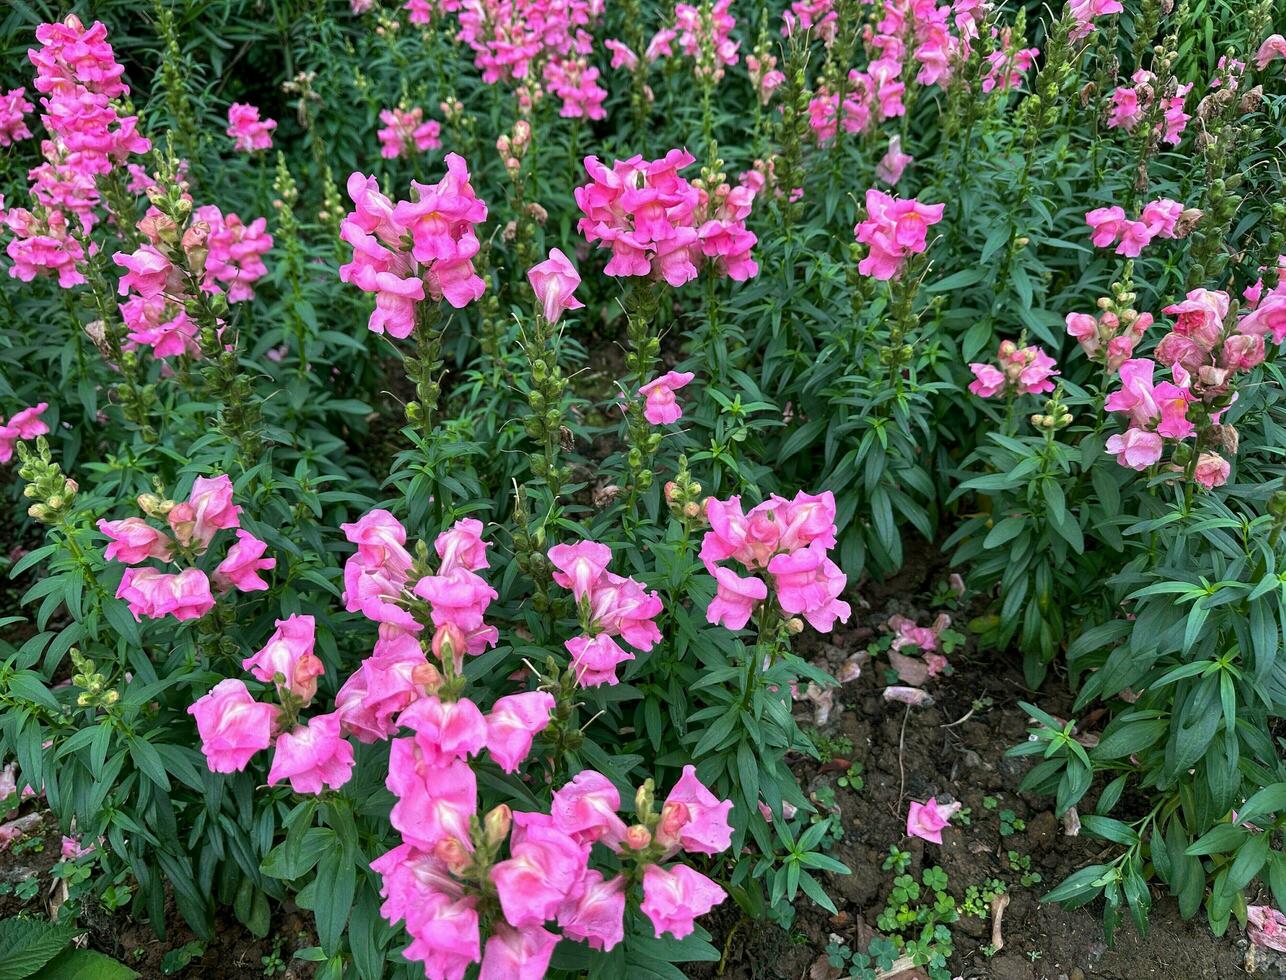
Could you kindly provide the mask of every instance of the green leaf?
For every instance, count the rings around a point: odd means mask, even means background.
[[[1189,856],[1200,856],[1230,852],[1238,848],[1247,836],[1247,830],[1230,824],[1222,824],[1213,828],[1186,848],[1185,853]]]
[[[37,919],[8,918],[0,922],[0,980],[22,980],[31,976],[56,957],[72,940],[78,931],[72,926],[57,925]]]
[[[45,967],[34,980],[133,980],[140,975],[121,963],[95,951],[84,949],[69,949],[62,953]]]

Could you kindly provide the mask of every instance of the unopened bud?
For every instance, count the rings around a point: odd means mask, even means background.
[[[655,791],[653,781],[649,778],[636,790],[635,805],[636,812],[642,819],[651,814],[655,799]]]
[[[636,824],[629,827],[624,836],[624,845],[633,850],[639,851],[648,847],[652,841],[652,836],[646,827]]]
[[[500,804],[487,813],[484,819],[484,826],[486,841],[490,847],[496,848],[509,836],[512,820],[512,811],[508,805]]]
[[[440,840],[434,845],[433,852],[435,857],[446,865],[451,872],[458,875],[468,868],[472,861],[472,857],[469,851],[460,840],[454,837],[447,837]]]
[[[785,625],[788,634],[793,635],[798,635],[803,632],[804,626],[803,621],[797,617],[792,617],[787,620]]]

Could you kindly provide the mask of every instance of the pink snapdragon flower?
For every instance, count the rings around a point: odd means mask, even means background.
[[[1060,374],[1053,359],[1041,347],[1034,345],[1020,348],[1012,341],[1006,340],[1001,342],[997,355],[998,366],[977,362],[968,365],[975,378],[968,387],[970,392],[981,398],[989,398],[999,395],[1010,397],[1023,394],[1040,394],[1053,391],[1055,385],[1051,378]]]
[[[581,282],[581,278],[567,256],[559,248],[551,248],[547,259],[528,270],[527,277],[537,298],[541,302],[544,318],[551,324],[557,324],[565,311],[583,308],[583,304],[574,295]]]
[[[714,855],[727,850],[731,845],[731,827],[727,818],[734,805],[730,800],[721,801],[697,778],[694,765],[687,765],[663,805],[656,833],[656,842],[665,848],[664,860],[681,849],[691,853]]]
[[[644,898],[640,909],[651,921],[658,937],[667,931],[677,939],[682,939],[693,932],[695,918],[708,912],[727,897],[723,889],[715,882],[685,865],[676,865],[669,869],[653,864],[644,870]]]
[[[1230,474],[1230,463],[1216,452],[1202,452],[1198,458],[1194,473],[1194,479],[1196,483],[1208,490],[1225,484]]]
[[[558,911],[558,921],[565,937],[585,942],[593,949],[610,951],[624,939],[624,914],[626,902],[625,879],[619,875],[607,880],[598,870],[588,869]]]
[[[324,788],[339,789],[351,779],[354,762],[353,746],[340,735],[340,720],[337,712],[311,717],[306,724],[291,732],[284,732],[277,738],[273,760],[267,780],[269,786],[288,778],[293,791],[300,794],[319,795]]]
[[[391,741],[386,786],[397,799],[390,813],[390,821],[406,842],[422,849],[432,850],[439,841],[453,838],[462,842],[469,841],[470,818],[477,813],[477,788],[476,777],[467,762],[458,759],[446,765],[436,765],[424,759],[414,739],[400,738]]]
[[[503,923],[497,925],[485,946],[478,980],[544,980],[551,957],[560,937],[539,926],[532,925],[522,929],[514,929]]]
[[[13,262],[9,269],[9,276],[28,283],[39,277],[48,276],[57,278],[60,288],[69,288],[86,282],[79,266],[85,259],[83,247],[74,235],[68,219],[61,211],[49,210],[36,214],[22,208],[13,208],[6,212],[0,209],[0,221],[13,233],[6,245],[6,253]]]
[[[585,872],[590,849],[560,830],[547,818],[530,822],[510,838],[510,858],[493,866],[489,876],[495,886],[506,921],[515,927],[538,926],[553,918]]]
[[[25,100],[26,89],[21,87],[12,89],[0,95],[0,147],[7,147],[18,141],[31,138],[32,133],[25,123],[25,114],[32,112],[34,108],[33,104]]]
[[[376,296],[376,307],[367,326],[373,331],[404,339],[414,330],[416,304],[430,298],[436,301],[444,299],[455,308],[463,308],[481,296],[486,284],[475,272],[472,261],[480,247],[475,227],[487,217],[487,206],[473,193],[465,160],[455,153],[446,154],[447,174],[436,186],[411,182],[417,200],[392,202],[380,192],[376,179],[353,173],[346,188],[355,207],[341,225],[341,238],[353,247],[353,260],[340,268],[340,279]],[[409,254],[404,245],[409,237],[411,244]]]
[[[1155,321],[1150,313],[1139,313],[1126,325],[1116,313],[1104,311],[1097,317],[1077,312],[1067,314],[1065,318],[1067,334],[1075,339],[1088,358],[1105,364],[1113,373],[1132,355],[1134,348]]]
[[[242,661],[242,667],[259,681],[277,685],[281,692],[288,692],[306,705],[316,694],[318,677],[325,673],[323,663],[314,655],[315,637],[315,621],[313,616],[296,614],[275,622],[276,629],[265,645],[256,654]]]
[[[739,630],[745,627],[758,604],[767,598],[767,584],[759,578],[739,576],[729,568],[716,566],[713,570],[717,585],[716,595],[707,608],[707,622],[713,625],[721,625],[730,630]]]
[[[1279,59],[1286,59],[1286,39],[1280,34],[1273,34],[1266,39],[1258,49],[1254,59],[1257,70],[1262,71],[1273,61]]]
[[[266,591],[270,585],[257,573],[276,568],[276,558],[263,558],[267,548],[265,543],[244,530],[238,529],[236,542],[229,548],[226,557],[216,568],[213,575],[213,586],[221,592],[233,589],[243,592]]]
[[[1219,290],[1196,289],[1189,292],[1184,301],[1164,308],[1163,312],[1176,318],[1173,330],[1160,341],[1155,352],[1156,361],[1169,366],[1180,365],[1190,373],[1198,371],[1209,359],[1221,340],[1231,301],[1227,293]]]
[[[344,599],[346,611],[361,611],[365,616],[378,622],[390,622],[415,632],[420,626],[394,602],[401,594],[410,575],[413,559],[405,547],[406,531],[391,513],[382,509],[373,509],[355,522],[342,524],[341,529],[349,542],[357,545],[357,551],[347,559],[344,569]]]
[[[867,218],[855,227],[854,232],[858,241],[868,246],[868,255],[859,262],[859,273],[884,281],[897,278],[910,254],[922,254],[927,248],[928,228],[942,220],[945,204],[925,205],[913,199],[899,199],[870,188],[866,193]]]
[[[607,777],[592,770],[584,770],[554,792],[550,812],[554,826],[580,844],[591,844],[600,841],[616,849],[625,836],[626,826],[617,813],[621,802],[619,792]]]
[[[584,57],[555,57],[545,63],[543,75],[546,91],[562,100],[559,116],[565,118],[580,118],[599,120],[607,118],[603,105],[609,93],[598,82],[600,74],[598,67],[589,64]]]
[[[768,105],[774,93],[786,80],[784,73],[777,69],[777,58],[769,53],[762,56],[750,53],[746,58],[746,63],[751,82],[758,95],[761,105]]]
[[[1079,40],[1086,37],[1096,29],[1094,22],[1097,18],[1111,14],[1122,13],[1124,8],[1118,0],[1069,0],[1067,7],[1074,19],[1074,26],[1070,36],[1070,40]]]
[[[214,602],[208,578],[204,572],[195,568],[187,568],[177,574],[165,573],[150,567],[132,567],[125,570],[115,596],[125,602],[137,622],[142,617],[158,619],[171,614],[180,622],[201,618],[213,608]]]
[[[440,123],[432,119],[424,120],[424,110],[419,106],[408,109],[397,107],[380,111],[379,119],[385,125],[376,133],[381,145],[381,157],[391,159],[410,154],[413,150],[423,152],[441,147],[440,133],[441,129]]]
[[[458,567],[474,572],[489,567],[486,551],[490,544],[482,539],[483,524],[476,519],[466,518],[457,521],[448,529],[438,534],[434,542],[434,548],[441,561],[439,574],[448,574]]]
[[[344,683],[335,697],[335,709],[340,718],[343,732],[367,744],[392,737],[399,727],[394,719],[421,694],[415,680],[417,668],[427,667],[428,662],[417,639],[411,634],[396,629],[394,637],[377,640],[374,651]]]
[[[603,43],[605,48],[611,53],[610,68],[614,70],[623,69],[628,72],[633,72],[638,64],[638,56],[628,45],[617,39],[608,38]]]
[[[942,831],[949,823],[952,816],[961,809],[962,803],[942,804],[938,803],[935,797],[931,797],[927,802],[923,804],[913,801],[909,805],[906,828],[907,835],[940,845],[942,844]]]
[[[648,422],[654,425],[672,424],[682,417],[682,410],[678,403],[675,393],[690,383],[695,376],[692,372],[682,372],[670,371],[644,385],[637,391],[645,400],[644,415]]]
[[[771,581],[778,606],[786,615],[801,615],[817,630],[829,633],[836,619],[846,622],[852,609],[838,598],[848,580],[826,553],[836,544],[834,495],[828,491],[816,496],[800,492],[790,501],[775,495],[744,514],[739,496],[723,501],[708,497],[705,511],[711,527],[702,540],[701,558],[709,574],[717,576],[718,563],[731,558],[758,577]],[[760,590],[743,582],[733,583],[725,576],[717,579],[720,588],[707,611],[707,621],[725,620],[735,611],[732,622],[751,614],[758,602],[753,595]]]
[[[1106,248],[1116,244],[1115,253],[1130,258],[1138,257],[1155,238],[1181,238],[1179,220],[1185,210],[1180,202],[1162,198],[1145,204],[1138,220],[1127,220],[1124,210],[1118,206],[1099,208],[1086,212],[1085,221],[1092,228],[1091,240],[1096,247]]]
[[[60,852],[62,859],[74,861],[93,854],[97,847],[91,842],[88,846],[83,846],[80,840],[73,836],[62,835]]]
[[[1145,470],[1159,460],[1163,451],[1163,439],[1157,433],[1138,428],[1128,428],[1125,432],[1115,434],[1108,439],[1105,445],[1106,452],[1115,456],[1119,465],[1139,471]]]
[[[876,176],[887,184],[896,185],[907,167],[915,161],[911,155],[902,152],[900,135],[896,134],[891,137],[887,151],[876,166]]]
[[[200,553],[207,549],[218,530],[239,528],[240,508],[233,503],[233,487],[230,479],[225,473],[212,478],[199,477],[195,480],[187,501],[177,504],[165,517],[176,539],[181,546],[194,548]]]
[[[206,253],[202,288],[208,292],[226,292],[229,303],[234,303],[252,299],[254,295],[253,284],[267,275],[268,271],[262,257],[273,247],[273,237],[266,232],[267,222],[263,217],[256,218],[247,225],[234,213],[223,214],[217,206],[209,205],[195,209],[196,220],[205,223],[209,228],[205,243]]]
[[[208,766],[212,772],[227,773],[243,770],[253,755],[271,744],[273,730],[280,712],[277,706],[254,701],[242,680],[228,678],[221,681],[208,693],[188,708],[188,713],[194,716]]]
[[[530,753],[534,737],[548,726],[555,703],[554,697],[546,692],[535,691],[504,696],[497,700],[486,719],[487,731],[486,739],[488,751],[495,762],[507,773],[513,773]]]
[[[28,441],[49,433],[48,425],[39,417],[48,409],[48,403],[41,402],[37,405],[23,409],[16,413],[6,422],[0,419],[0,464],[7,463],[12,459],[18,441]]]
[[[169,560],[172,542],[166,534],[154,528],[141,518],[131,517],[116,521],[98,520],[97,525],[99,531],[107,537],[110,542],[104,552],[104,558],[109,561],[117,561],[127,565],[137,565],[150,558]]]
[[[252,152],[272,148],[272,134],[278,123],[271,119],[261,119],[258,107],[249,104],[233,103],[229,106],[227,118],[228,120],[227,135],[235,140],[235,150],[243,152]]]
[[[486,746],[487,724],[480,710],[468,697],[452,701],[443,701],[433,694],[413,702],[399,717],[398,723],[414,732],[414,743],[420,762],[429,767],[450,765],[455,759],[466,759],[479,753]]]
[[[648,652],[662,637],[654,621],[663,608],[657,591],[649,592],[636,580],[615,575],[605,569],[611,558],[611,550],[598,542],[582,541],[572,545],[556,545],[547,553],[555,569],[553,576],[555,583],[571,590],[577,601],[585,633],[565,642],[583,687],[617,683],[615,669],[621,663],[635,658],[615,641],[618,636],[637,649]]]

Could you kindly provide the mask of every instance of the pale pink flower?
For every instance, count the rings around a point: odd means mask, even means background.
[[[305,726],[278,736],[273,759],[267,781],[270,786],[284,779],[288,779],[295,793],[319,795],[325,787],[334,790],[346,784],[351,777],[354,760],[353,746],[340,735],[340,720],[337,712],[311,717]]]
[[[761,579],[754,577],[741,577],[730,569],[721,566],[715,568],[713,573],[717,582],[717,591],[707,608],[707,622],[713,625],[721,625],[730,630],[739,630],[745,627],[758,604],[767,598],[767,586]]]
[[[392,159],[415,150],[422,152],[441,147],[440,132],[440,123],[435,120],[424,120],[424,110],[419,106],[408,109],[397,108],[381,110],[378,117],[385,126],[376,133],[381,145],[381,157]]]
[[[306,704],[316,695],[318,677],[325,673],[323,663],[314,655],[315,635],[315,621],[312,615],[295,614],[276,622],[276,629],[265,645],[252,656],[243,660],[242,667],[259,681],[276,684],[281,691],[287,691]]]
[[[565,647],[571,655],[571,661],[580,686],[589,687],[605,684],[612,686],[618,683],[616,668],[621,664],[635,659],[634,654],[624,649],[609,634],[601,633],[594,637],[578,636],[565,641]]]
[[[235,140],[235,149],[244,152],[250,152],[267,149],[272,146],[272,133],[278,124],[272,119],[261,119],[258,107],[249,104],[233,103],[228,108],[228,125],[226,133]]]
[[[731,827],[727,818],[734,805],[730,800],[721,801],[697,778],[694,765],[687,765],[663,805],[656,835],[657,842],[665,848],[667,857],[681,848],[691,853],[717,854],[731,847]]]
[[[197,477],[187,501],[176,506],[167,515],[167,521],[180,545],[196,547],[198,551],[205,551],[218,530],[238,528],[240,508],[233,503],[233,487],[229,476],[222,474],[212,478]]]
[[[907,167],[915,161],[911,155],[902,152],[900,135],[895,134],[891,137],[887,151],[876,166],[876,176],[887,184],[896,185]]]
[[[74,861],[93,854],[96,848],[92,842],[87,846],[82,846],[81,841],[73,836],[63,835],[61,839],[61,859]]]
[[[492,757],[504,772],[513,773],[530,752],[534,737],[548,726],[555,703],[553,696],[544,691],[533,691],[504,696],[497,700],[487,718],[487,748]]]
[[[581,844],[590,844],[599,841],[616,848],[625,835],[626,827],[617,812],[620,808],[620,795],[611,781],[601,774],[592,770],[583,770],[553,794],[550,813],[555,827]]]
[[[1255,56],[1255,64],[1258,71],[1263,71],[1271,61],[1278,59],[1286,59],[1286,39],[1280,34],[1273,34],[1262,43]]]
[[[237,529],[237,541],[231,545],[224,560],[217,566],[213,575],[213,586],[222,592],[234,588],[241,592],[266,591],[270,585],[259,576],[258,572],[275,568],[277,559],[263,557],[267,547],[265,543],[242,529]]]
[[[962,803],[940,804],[932,797],[924,804],[913,801],[909,804],[906,828],[907,835],[920,838],[931,843],[942,845],[942,831],[949,823],[951,817],[961,809]]]
[[[391,741],[386,786],[398,798],[390,813],[390,821],[406,842],[429,851],[441,840],[452,838],[462,841],[470,840],[470,820],[477,812],[477,786],[475,774],[468,763],[458,759],[446,765],[432,765],[424,760],[412,738],[398,738]]]
[[[1136,470],[1141,471],[1156,463],[1161,457],[1163,446],[1162,437],[1156,433],[1137,428],[1129,428],[1123,433],[1115,434],[1108,439],[1105,446],[1107,452],[1116,456],[1118,464]]]
[[[104,552],[104,558],[109,561],[117,561],[127,565],[136,565],[150,558],[169,560],[172,543],[168,536],[139,517],[131,517],[116,521],[99,520],[97,524],[98,530],[110,540]]]
[[[556,917],[559,909],[585,872],[590,849],[550,824],[534,821],[521,828],[521,836],[516,831],[510,841],[510,858],[493,866],[489,875],[495,886],[506,921],[515,927],[536,926]]]
[[[553,951],[560,937],[535,924],[517,930],[501,923],[496,925],[486,943],[478,980],[541,980],[545,977]]]
[[[670,424],[676,422],[682,415],[682,410],[678,403],[675,393],[690,383],[695,376],[692,372],[669,372],[643,385],[638,392],[646,401],[644,414],[647,421],[654,425]]]
[[[459,566],[473,572],[488,567],[486,551],[489,546],[482,538],[483,526],[479,520],[466,518],[456,521],[451,527],[437,536],[434,543],[435,550],[441,560],[439,574],[448,574]]]
[[[925,252],[927,248],[928,228],[942,220],[945,204],[925,205],[914,199],[899,199],[870,188],[866,193],[865,199],[867,218],[855,227],[854,232],[858,241],[868,246],[868,255],[859,262],[858,270],[862,274],[886,281],[897,278],[908,256]]]
[[[150,567],[126,568],[117,590],[116,597],[125,601],[137,621],[142,617],[158,619],[170,614],[181,621],[201,618],[213,608],[214,602],[208,578],[204,572],[195,568],[187,568],[178,574],[165,573]]]
[[[1120,235],[1122,227],[1126,220],[1124,210],[1118,206],[1111,206],[1094,209],[1086,213],[1085,218],[1086,222],[1092,229],[1092,242],[1097,247],[1104,248],[1109,247],[1115,243]]]
[[[1199,455],[1193,478],[1198,484],[1206,489],[1212,489],[1226,483],[1230,473],[1230,463],[1216,452],[1204,452]]]
[[[581,282],[581,278],[565,254],[559,248],[551,248],[547,259],[528,270],[527,277],[542,307],[544,318],[551,324],[556,324],[566,310],[581,309],[584,305],[573,295]]]
[[[335,708],[340,717],[343,731],[367,744],[385,739],[396,733],[399,724],[393,719],[419,695],[415,680],[416,669],[427,666],[428,662],[415,636],[395,629],[392,636],[386,639],[382,634],[372,653],[344,683],[335,697]],[[381,627],[381,634],[390,627]]]
[[[717,883],[685,865],[676,865],[668,870],[656,864],[647,866],[644,872],[644,898],[640,909],[651,921],[658,937],[667,932],[680,940],[693,932],[695,918],[708,912],[726,898],[726,893]]]
[[[208,693],[188,708],[188,713],[194,716],[208,766],[212,772],[227,773],[243,770],[253,755],[271,744],[273,732],[280,710],[277,706],[254,701],[242,680],[229,678],[221,681]]]
[[[626,900],[625,877],[618,875],[606,880],[600,871],[589,869],[578,881],[558,911],[558,921],[565,937],[585,942],[593,949],[609,951],[621,942],[625,936],[623,922]]]

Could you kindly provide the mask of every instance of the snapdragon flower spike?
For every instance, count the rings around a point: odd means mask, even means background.
[[[1195,400],[1190,390],[1190,378],[1182,366],[1176,365],[1173,369],[1177,383],[1152,381],[1156,364],[1151,359],[1131,359],[1123,363],[1120,370],[1121,388],[1111,393],[1105,403],[1105,410],[1124,413],[1130,422],[1125,432],[1113,435],[1106,443],[1106,451],[1116,456],[1119,464],[1140,471],[1158,462],[1163,452],[1164,439],[1185,440],[1195,432],[1195,424],[1187,418],[1188,406]]]
[[[690,383],[695,376],[692,372],[682,372],[671,371],[643,385],[637,392],[645,399],[644,415],[648,422],[654,425],[672,424],[682,418],[682,410],[678,403],[675,393]]]
[[[392,202],[381,193],[375,178],[353,173],[346,188],[355,207],[341,224],[341,238],[354,247],[353,260],[340,268],[340,279],[376,296],[376,307],[367,325],[373,331],[404,339],[414,330],[416,304],[428,298],[462,308],[480,297],[486,284],[475,272],[472,261],[480,248],[475,227],[487,218],[487,206],[473,194],[466,163],[457,153],[446,154],[447,174],[434,186],[411,181],[416,200]],[[406,250],[408,236],[412,246]]]
[[[1185,237],[1187,229],[1180,220],[1186,212],[1180,202],[1162,198],[1144,204],[1138,220],[1128,220],[1123,209],[1116,205],[1090,210],[1084,217],[1091,230],[1091,240],[1096,247],[1105,248],[1116,245],[1115,254],[1135,259],[1155,238],[1174,239]]]
[[[380,153],[383,158],[392,159],[417,151],[422,153],[442,146],[440,138],[441,126],[438,121],[424,118],[424,110],[419,106],[408,109],[397,107],[380,111],[379,120],[385,125],[376,133],[381,145]]]
[[[40,417],[48,408],[48,403],[42,402],[36,405],[18,411],[6,421],[0,418],[0,463],[8,463],[12,458],[16,444],[20,441],[28,441],[49,433],[49,427]]]
[[[226,292],[229,303],[234,303],[252,299],[254,295],[253,284],[268,274],[262,257],[273,247],[273,237],[266,232],[267,218],[259,217],[246,224],[234,213],[223,214],[214,204],[196,208],[195,220],[208,226],[202,288],[208,292]]]
[[[413,559],[405,547],[406,531],[392,514],[382,509],[373,509],[355,522],[340,525],[348,541],[357,545],[357,552],[347,559],[344,569],[344,601],[347,612],[360,612],[369,619],[382,623],[387,623],[410,632],[417,632],[422,628],[406,610],[397,604],[409,579]]]
[[[611,558],[611,550],[598,542],[582,541],[572,545],[557,545],[549,550],[548,556],[555,569],[553,576],[555,583],[571,590],[577,602],[584,633],[567,641],[565,645],[572,657],[572,665],[581,686],[616,685],[616,667],[635,658],[634,654],[621,647],[614,639],[619,636],[636,649],[646,652],[661,640],[661,635],[653,620],[663,610],[658,592],[647,592],[641,583],[606,571]]]
[[[1039,394],[1053,391],[1055,386],[1051,378],[1060,374],[1053,359],[1040,346],[1032,345],[1020,348],[1012,341],[1006,340],[1001,342],[996,359],[998,365],[976,362],[968,365],[975,378],[968,387],[970,392],[981,398],[989,398],[999,395],[1007,397],[1024,394]]]
[[[188,713],[194,716],[208,766],[212,772],[227,773],[243,770],[253,755],[271,744],[273,731],[280,713],[276,706],[255,701],[241,680],[229,678],[221,681],[208,693],[188,708]]]
[[[575,199],[583,215],[577,226],[587,241],[611,250],[612,256],[604,271],[608,276],[652,278],[679,287],[697,277],[701,263],[713,261],[718,272],[739,281],[758,273],[749,251],[758,240],[745,226],[757,185],[746,183],[735,189],[719,188],[713,198],[677,173],[695,161],[686,150],[672,149],[661,159],[648,161],[639,156],[616,162],[610,169],[592,155],[583,162],[592,181],[575,189]]]
[[[253,152],[272,148],[272,134],[278,123],[271,119],[260,119],[260,109],[252,104],[232,103],[229,107],[227,117],[228,123],[226,134],[235,140],[235,150],[242,152]]]
[[[31,138],[32,134],[25,121],[25,115],[33,111],[34,105],[25,99],[26,88],[18,87],[0,95],[0,147],[7,147],[18,141]]]
[[[1076,312],[1067,314],[1065,318],[1067,334],[1074,338],[1089,359],[1105,364],[1112,373],[1119,370],[1121,364],[1131,357],[1136,346],[1155,320],[1150,313],[1138,313],[1131,311],[1131,317],[1120,316],[1110,311],[1104,311],[1098,316]]]
[[[860,273],[882,281],[898,278],[909,256],[926,252],[928,228],[940,222],[945,208],[943,204],[925,205],[913,199],[906,200],[893,197],[875,189],[866,191],[867,218],[857,224],[854,230],[857,241],[868,246],[868,253],[859,263],[858,269]]]
[[[778,607],[787,616],[801,615],[818,631],[830,632],[836,619],[846,622],[851,614],[850,605],[839,598],[848,580],[827,554],[836,545],[835,504],[833,493],[827,491],[817,496],[799,492],[792,501],[775,495],[745,514],[739,496],[723,501],[708,497],[705,506],[710,529],[704,536],[700,556],[708,572],[717,578],[717,593],[707,609],[707,622],[733,628],[743,627],[767,595],[769,582]],[[746,579],[718,564],[731,558],[763,583],[762,590]]]

